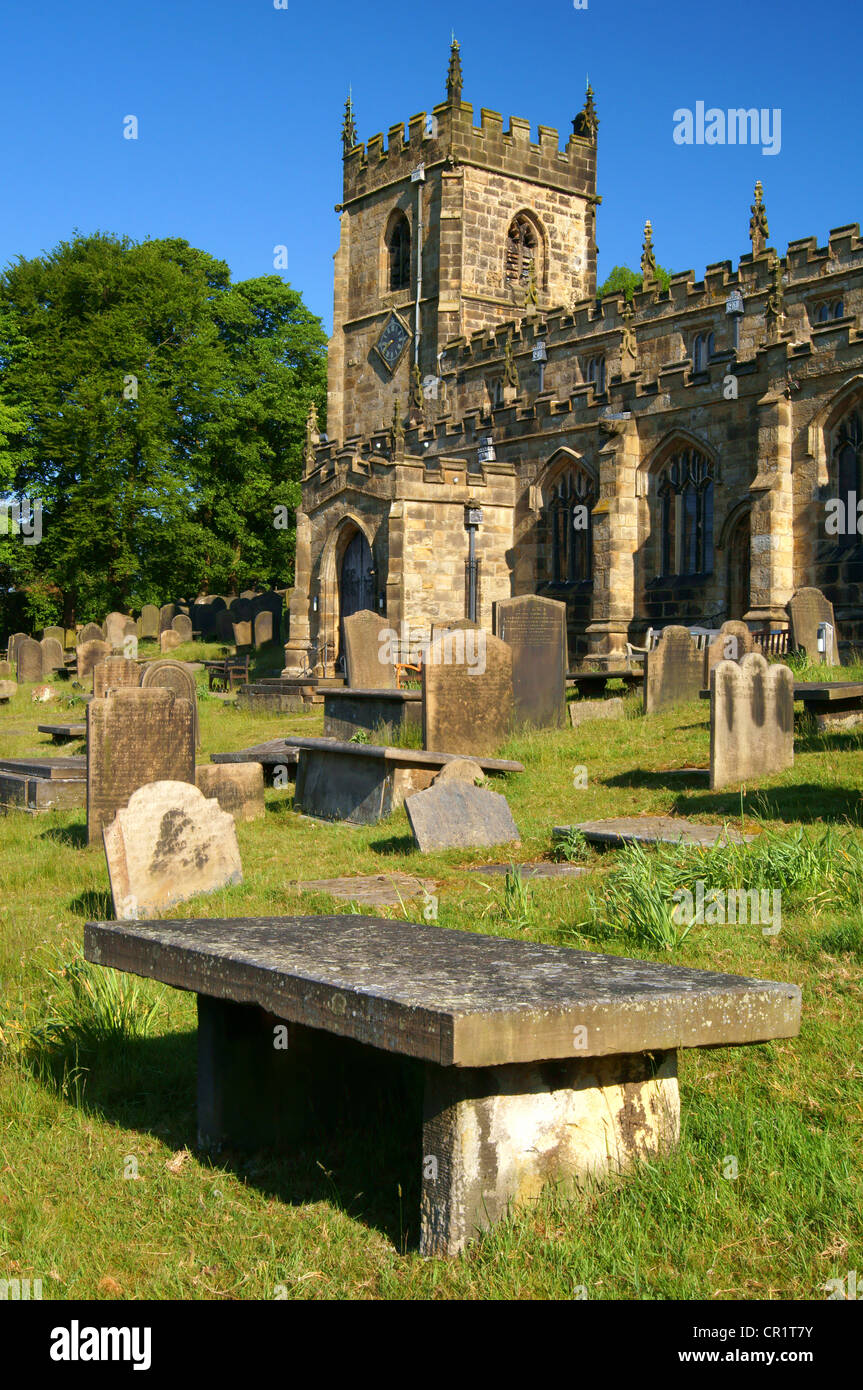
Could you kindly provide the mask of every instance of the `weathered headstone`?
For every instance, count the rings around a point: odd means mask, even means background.
[[[15,666],[12,661],[4,660],[0,660],[0,678],[5,679],[14,679],[16,672]]]
[[[176,649],[181,643],[180,635],[172,628],[168,628],[163,630],[160,635],[160,650],[164,653]]]
[[[362,610],[345,618],[343,623],[347,687],[358,689],[392,689],[398,686],[394,662],[398,659],[396,632],[388,621],[370,610]]]
[[[512,650],[506,643],[482,630],[461,629],[440,634],[429,646],[422,667],[423,711],[423,745],[426,750],[480,756],[493,754],[507,738],[511,730],[513,713]]]
[[[173,604],[164,604],[160,610],[160,631],[164,631],[171,628],[172,622],[179,609]]]
[[[459,780],[442,784],[438,783],[405,799],[405,807],[415,841],[421,852],[465,847],[494,845],[519,841],[519,834],[505,797],[498,793]]]
[[[222,810],[231,814],[237,820],[250,821],[265,815],[264,780],[264,770],[259,762],[231,764],[205,764],[196,768],[196,784],[204,795],[216,799]]]
[[[117,612],[107,614],[105,621],[105,640],[109,642],[113,651],[122,651],[128,616]]]
[[[18,644],[22,641],[27,640],[29,635],[25,633],[19,632],[10,636],[7,648],[7,655],[9,662],[15,667],[17,660],[16,656]]]
[[[793,673],[788,666],[768,663],[759,652],[746,654],[740,663],[720,661],[711,674],[711,699],[710,790],[719,790],[780,772],[793,765],[794,688]]]
[[[54,672],[65,669],[64,651],[62,641],[53,636],[42,637],[40,644],[42,655],[42,678],[49,678]]]
[[[172,690],[156,687],[145,689],[120,688],[102,699],[92,699],[87,708],[87,810],[88,844],[97,841],[104,827],[138,788],[157,781],[195,782],[195,757],[193,711],[188,700],[178,699]]]
[[[706,649],[705,658],[704,688],[709,690],[711,670],[722,660],[739,661],[747,654],[755,649],[754,639],[750,630],[745,623],[739,620],[729,620],[723,623],[716,638]]]
[[[111,655],[111,645],[103,640],[99,639],[81,643],[76,647],[77,665],[77,677],[80,682],[92,673],[96,665]]]
[[[624,699],[620,697],[606,699],[572,700],[569,705],[570,722],[574,729],[585,723],[597,720],[622,719],[625,715]]]
[[[172,629],[178,636],[181,643],[192,642],[193,632],[193,625],[191,619],[184,614],[180,613],[175,616],[172,622]]]
[[[141,638],[147,640],[158,640],[161,629],[159,608],[153,604],[143,604],[140,618],[141,626]]]
[[[42,640],[53,638],[59,642],[62,650],[65,642],[65,629],[56,625],[50,625],[43,630],[42,635]]]
[[[567,658],[566,607],[564,603],[534,595],[525,595],[496,602],[494,607],[495,633],[513,649],[514,724],[538,727],[560,727],[565,723]]]
[[[17,642],[15,652],[17,672],[17,679],[19,683],[37,682],[42,680],[42,650],[40,643],[31,638],[27,637]]]
[[[220,808],[217,800],[208,800],[196,786],[174,780],[162,780],[138,788],[102,832],[115,911],[118,919],[146,918],[201,893],[211,892],[243,880],[234,818]]]
[[[3,678],[0,681],[0,701],[5,702],[13,698],[17,691],[17,684],[15,680]]]
[[[273,641],[273,616],[270,611],[262,610],[255,615],[253,629],[255,649],[260,649]]]
[[[704,674],[704,654],[697,646],[688,629],[682,626],[670,626],[663,630],[658,645],[646,654],[644,684],[644,713],[649,714],[699,698]]]
[[[232,626],[233,640],[236,647],[241,648],[251,647],[253,638],[252,627],[251,621],[243,622],[238,622],[234,621]]]
[[[787,605],[791,627],[792,646],[797,650],[804,649],[810,664],[820,664],[839,665],[838,636],[833,606],[818,588],[804,587],[797,591]],[[818,648],[818,626],[823,623],[829,624],[832,631],[832,645],[822,653]]]
[[[232,619],[229,610],[226,608],[217,612],[216,616],[215,631],[217,639],[221,642],[226,643],[232,643],[234,639],[234,632]]]
[[[136,661],[117,655],[111,655],[93,668],[93,693],[95,698],[103,698],[111,690],[121,688],[133,688],[139,686],[141,678],[141,667]]]
[[[147,663],[140,677],[141,688],[163,687],[172,690],[177,697],[189,701],[193,710],[196,746],[200,746],[199,716],[197,698],[197,688],[194,673],[186,663],[173,659],[166,659]]]
[[[91,641],[102,641],[106,638],[103,628],[97,624],[93,623],[87,623],[81,629],[77,636],[76,646],[80,646]]]

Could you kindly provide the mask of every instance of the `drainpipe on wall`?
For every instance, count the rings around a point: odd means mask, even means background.
[[[415,314],[415,334],[414,357],[415,364],[419,365],[420,329],[420,309],[422,290],[422,245],[423,223],[422,200],[423,185],[425,181],[425,173],[424,162],[411,172],[411,181],[417,184],[417,260]]]

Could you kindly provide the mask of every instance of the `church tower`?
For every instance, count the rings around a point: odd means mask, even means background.
[[[429,387],[440,376],[439,355],[448,342],[531,313],[593,297],[596,280],[595,204],[597,122],[591,89],[562,151],[557,130],[540,125],[536,144],[528,121],[512,117],[505,132],[500,114],[482,108],[480,126],[473,125],[473,107],[462,99],[463,78],[459,45],[453,40],[444,102],[409,119],[390,128],[386,148],[381,133],[359,144],[352,101],[348,100],[342,132],[344,173],[340,245],[335,257],[333,334],[329,351],[328,437],[340,444],[388,426],[397,400],[405,413],[413,392]]]

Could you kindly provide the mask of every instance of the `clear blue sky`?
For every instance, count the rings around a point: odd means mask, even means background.
[[[621,261],[637,267],[644,219],[651,217],[658,263],[674,271],[695,268],[747,252],[749,207],[755,178],[763,180],[773,245],[783,252],[789,239],[815,234],[822,244],[830,228],[861,219],[861,116],[853,68],[861,37],[860,0],[834,0],[820,8],[802,0],[732,0],[706,6],[689,0],[589,0],[586,11],[565,0],[398,4],[367,0],[290,0],[286,11],[267,0],[2,0],[0,7],[0,130],[0,264],[50,248],[76,228],[148,236],[181,236],[228,262],[236,279],[273,272],[273,246],[288,245],[288,279],[331,327],[332,263],[338,228],[333,206],[341,196],[340,125],[348,83],[352,83],[361,140],[443,100],[451,28],[462,43],[466,101],[502,112],[558,128],[565,142],[590,75],[600,117],[598,162],[600,278]],[[781,108],[782,151],[773,157],[752,146],[678,146],[672,138],[674,110],[709,106]],[[123,117],[138,116],[139,140],[123,139]]]

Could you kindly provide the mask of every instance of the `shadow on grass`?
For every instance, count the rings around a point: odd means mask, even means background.
[[[230,1149],[212,1153],[197,1148],[197,1042],[194,1030],[166,1036],[100,1044],[80,1061],[87,1068],[83,1085],[68,1082],[62,1088],[63,1058],[53,1058],[54,1083],[42,1068],[41,1082],[61,1088],[67,1100],[93,1111],[111,1125],[154,1136],[173,1149],[194,1150],[200,1162],[215,1171],[233,1173],[241,1182],[289,1206],[326,1202],[363,1224],[379,1231],[400,1250],[418,1243],[422,1152],[422,1063],[364,1047],[362,1073],[359,1079],[349,1056],[341,1074],[330,1077],[326,1086],[316,1088],[314,1098],[300,1116],[300,1133],[282,1148]]]
[[[622,773],[616,776],[599,779],[604,786],[613,787],[639,788],[676,790],[689,788],[699,790],[704,788],[709,777],[709,769],[700,770],[694,769],[655,771],[636,769],[630,772]]]
[[[406,834],[402,835],[393,835],[381,840],[370,841],[369,847],[382,855],[405,855],[414,853],[417,847],[412,835]]]
[[[828,787],[811,784],[799,784],[748,792],[744,797],[744,810],[765,819],[798,823],[834,822],[863,825],[863,792],[851,789]],[[677,797],[673,808],[675,813],[683,815],[710,815],[733,820],[740,815],[740,791],[729,791]]]
[[[40,838],[51,840],[76,848],[86,848],[88,843],[86,823],[77,823],[66,827],[53,827],[44,831]]]
[[[76,916],[80,916],[89,921],[97,920],[102,921],[114,919],[113,899],[110,890],[87,890],[71,901],[69,905],[70,909]]]
[[[856,752],[863,750],[863,728],[846,731],[819,731],[814,723],[799,732],[795,729],[794,746],[796,753],[833,753],[845,751]]]

